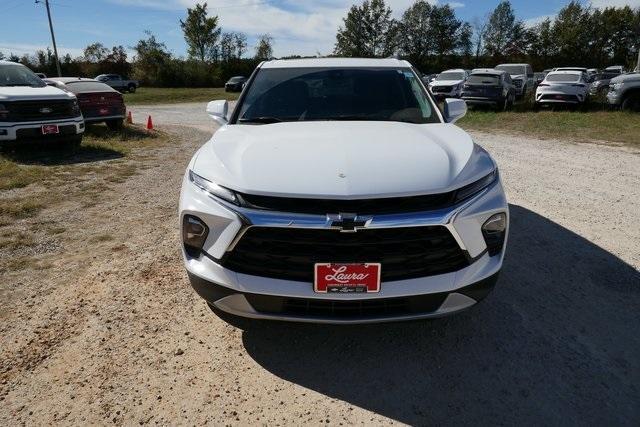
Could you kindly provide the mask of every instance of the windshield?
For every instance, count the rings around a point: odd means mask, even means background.
[[[415,123],[427,123],[440,122],[435,110],[416,75],[408,68],[397,69],[391,68],[283,68],[279,69],[259,69],[238,109],[238,123],[270,123],[283,121],[346,120],[363,120],[396,121]]]
[[[549,82],[576,82],[580,79],[580,75],[578,74],[567,74],[564,73],[560,74],[551,74],[547,75],[546,80]]]
[[[446,72],[439,75],[436,80],[438,81],[445,80],[463,80],[464,78],[464,73],[460,72]]]
[[[39,77],[25,66],[17,64],[4,64],[0,66],[0,86],[20,86],[43,87],[47,85]]]
[[[521,75],[526,74],[525,67],[521,66],[513,65],[500,65],[495,68],[506,72],[512,76],[517,75]]]
[[[467,79],[467,83],[472,84],[495,85],[500,85],[500,80],[499,76],[487,74],[473,74]]]

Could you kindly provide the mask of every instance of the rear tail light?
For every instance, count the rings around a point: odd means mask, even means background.
[[[489,255],[492,256],[499,254],[502,250],[506,235],[507,218],[505,213],[499,213],[490,217],[482,226],[482,232],[487,248]]]
[[[206,224],[202,220],[195,216],[191,215],[186,215],[183,217],[182,232],[183,241],[185,252],[192,257],[199,257],[202,251],[202,248],[208,235],[209,230]]]

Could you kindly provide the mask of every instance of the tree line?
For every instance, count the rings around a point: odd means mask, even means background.
[[[448,4],[433,4],[424,0],[417,0],[397,19],[392,19],[392,11],[383,0],[367,0],[351,7],[338,30],[333,54],[337,56],[368,57],[383,57],[394,55],[406,58],[422,72],[438,72],[446,68],[456,67],[469,68],[494,66],[501,62],[528,62],[537,70],[559,66],[579,66],[599,68],[614,64],[635,68],[640,42],[640,8],[620,7],[593,8],[574,0],[561,9],[555,18],[547,18],[536,25],[527,27],[516,15],[510,1],[504,0],[486,17],[476,19],[471,23],[460,20]]]
[[[492,67],[501,62],[528,62],[537,70],[560,66],[579,66],[601,68],[611,65],[622,65],[634,69],[640,45],[640,8],[620,7],[592,8],[574,0],[561,9],[557,15],[530,26],[518,19],[510,2],[504,0],[486,17],[467,22],[459,19],[450,5],[417,0],[396,19],[384,0],[365,0],[349,9],[337,32],[334,49],[330,56],[363,57],[386,57],[394,55],[407,59],[421,71],[426,73],[439,72],[447,68]],[[129,48],[134,52],[133,58],[128,57],[127,49],[122,45],[109,48],[98,42],[85,47],[81,56],[74,58],[67,54],[60,59],[64,75],[91,77],[104,73],[115,73],[132,76],[148,86],[181,87],[221,86],[232,75],[249,75],[260,61],[272,58],[274,39],[268,34],[259,35],[252,56],[248,48],[247,37],[244,33],[223,31],[218,16],[209,16],[206,2],[187,9],[186,19],[179,21],[187,47],[187,58],[176,56],[151,32],[145,31],[145,37]],[[8,59],[25,64],[35,71],[55,75],[55,61],[52,52],[48,49],[20,57],[11,54]]]

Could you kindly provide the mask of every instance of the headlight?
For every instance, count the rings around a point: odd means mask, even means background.
[[[8,107],[4,104],[0,104],[0,120],[6,120],[9,116],[9,112]]]
[[[238,200],[236,196],[232,191],[227,189],[212,182],[196,174],[193,171],[189,170],[189,180],[197,187],[206,192],[211,196],[223,199],[234,204],[238,204]]]
[[[471,184],[470,184],[459,189],[455,192],[455,203],[458,203],[476,194],[496,181],[498,174],[498,170],[496,167],[492,172],[480,179]]]
[[[76,115],[80,115],[81,113],[81,112],[77,99],[73,99],[72,109],[72,113]]]
[[[490,217],[482,226],[482,231],[489,255],[492,256],[499,254],[503,247],[506,234],[507,219],[505,213],[499,213]]]
[[[191,215],[186,215],[183,217],[182,232],[183,242],[185,251],[188,255],[195,258],[199,257],[203,246],[208,235],[209,230],[206,224],[198,217]]]

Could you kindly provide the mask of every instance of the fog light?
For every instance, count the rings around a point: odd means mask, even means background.
[[[203,221],[196,217],[191,215],[186,215],[183,217],[182,232],[183,242],[186,253],[192,257],[199,257],[202,251],[202,248],[206,240],[209,230],[207,226]]]
[[[491,216],[482,226],[482,231],[489,255],[492,256],[499,254],[502,250],[506,234],[507,218],[505,213],[500,213]]]

